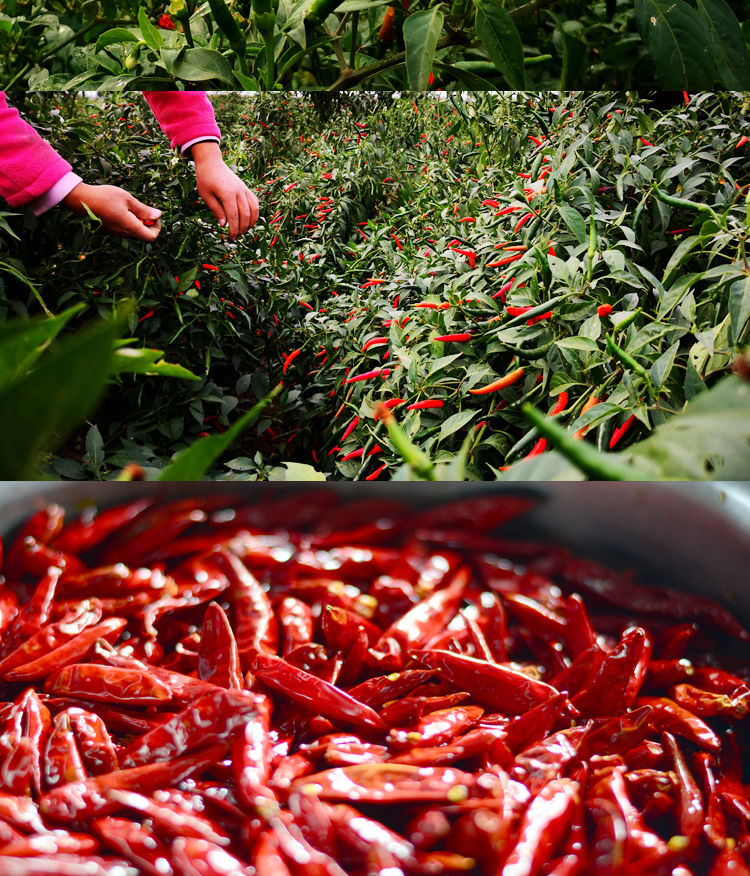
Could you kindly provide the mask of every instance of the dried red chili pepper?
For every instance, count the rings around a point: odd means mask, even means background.
[[[498,538],[490,531],[531,507],[528,497],[482,496],[413,514],[391,501],[338,504],[330,489],[251,507],[214,497],[132,503],[70,522],[56,505],[33,515],[0,564],[0,671],[7,699],[0,707],[0,873],[112,873],[133,864],[143,873],[208,876],[224,868],[245,876],[327,876],[472,872],[636,876],[737,872],[750,850],[747,744],[742,731],[750,705],[750,670],[727,647],[728,633],[740,651],[749,635],[728,612],[704,599],[659,591],[543,544]]]

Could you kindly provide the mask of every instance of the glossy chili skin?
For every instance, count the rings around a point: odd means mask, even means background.
[[[522,511],[529,501],[475,500],[414,515],[388,502],[357,502],[350,516],[325,489],[304,502],[271,499],[261,509],[198,496],[163,503],[145,500],[69,522],[63,509],[49,506],[32,517],[0,561],[0,738],[0,873],[130,876],[128,865],[157,876],[371,876],[454,876],[459,873],[550,876],[686,876],[742,872],[750,855],[750,749],[745,728],[750,704],[750,671],[736,622],[704,601],[634,585],[630,578],[573,557],[561,548],[498,537],[485,528]]]
[[[487,707],[500,709],[513,714],[519,714],[557,694],[557,690],[549,685],[515,670],[445,650],[434,649],[430,651],[411,651],[412,660],[418,665],[439,670],[442,678],[459,690],[469,691],[475,699]]]

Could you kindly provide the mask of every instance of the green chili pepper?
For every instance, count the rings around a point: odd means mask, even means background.
[[[335,11],[341,4],[344,0],[314,0],[304,20],[306,25],[310,27],[318,27],[324,23],[327,17]]]
[[[717,224],[720,224],[719,217],[711,207],[693,202],[687,199],[669,195],[662,191],[656,182],[653,182],[653,190],[659,200],[671,206],[695,211],[708,213]]]
[[[654,391],[650,376],[647,370],[628,353],[618,345],[614,341],[608,332],[606,335],[606,347],[608,352],[616,358],[624,365],[629,368],[643,378],[653,396]]]
[[[397,422],[392,412],[382,407],[378,412],[379,417],[385,423],[390,439],[396,450],[408,464],[417,476],[425,480],[436,480],[434,464],[426,454],[412,442]]]
[[[638,308],[614,326],[613,330],[613,334],[622,330],[623,330],[632,324],[642,311],[641,307]]]
[[[544,156],[541,152],[536,158],[533,163],[530,171],[531,181],[535,181],[541,169],[542,160]]]
[[[543,414],[540,410],[529,403],[522,405],[522,411],[528,420],[537,428],[539,433],[558,449],[560,453],[586,475],[595,480],[629,481],[650,480],[651,476],[632,464],[624,463],[611,454],[602,454],[585,441],[576,440],[568,430]]]
[[[238,56],[244,56],[246,40],[244,35],[240,29],[231,11],[223,0],[209,0],[209,6],[215,22],[220,30],[228,40],[232,48]]]

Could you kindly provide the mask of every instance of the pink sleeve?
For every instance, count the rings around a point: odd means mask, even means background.
[[[72,171],[71,165],[65,160],[26,122],[21,119],[17,110],[8,106],[5,93],[0,90],[0,194],[12,207],[21,207],[45,194],[66,175]]]
[[[163,131],[168,138],[172,148],[182,149],[189,142],[196,142],[202,138],[220,139],[220,132],[215,120],[213,108],[205,92],[189,92],[162,91],[143,93]]]

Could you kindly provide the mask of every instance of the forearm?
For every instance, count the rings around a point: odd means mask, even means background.
[[[142,92],[164,133],[168,138],[172,147],[184,152],[199,141],[212,140],[216,143],[220,142],[221,134],[215,119],[213,108],[205,92]]]
[[[22,119],[16,109],[8,106],[4,92],[0,92],[0,195],[13,207],[31,206],[37,212],[43,212],[47,207],[40,209],[37,202],[72,172],[72,166],[64,159],[36,132],[34,128]]]

